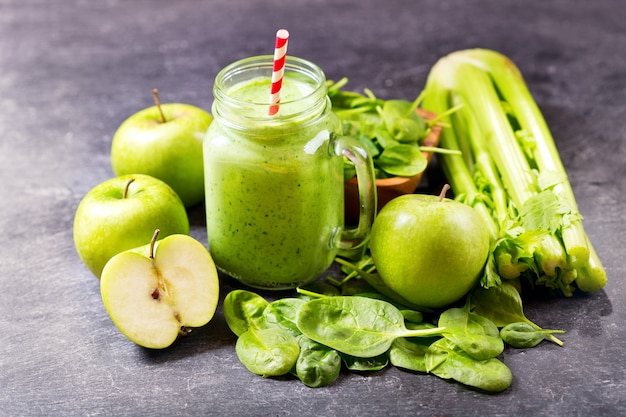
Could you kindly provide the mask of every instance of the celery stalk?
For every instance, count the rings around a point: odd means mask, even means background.
[[[461,151],[464,155],[439,155],[446,176],[457,198],[475,208],[488,223],[493,236],[492,253],[486,269],[486,276],[496,271],[502,278],[513,279],[525,276],[536,284],[560,290],[566,296],[572,295],[574,282],[581,291],[596,291],[606,284],[606,274],[585,232],[572,189],[552,136],[517,67],[506,57],[496,52],[482,49],[472,49],[453,53],[441,59],[433,66],[426,83],[423,108],[442,115],[453,106],[462,106],[456,113],[442,119],[445,123],[441,133],[440,147]],[[496,285],[500,280],[492,276],[482,281],[483,286]]]
[[[455,93],[462,97],[464,103],[470,107],[481,133],[481,134],[471,139],[477,141],[484,141],[484,146],[490,150],[492,157],[502,176],[502,183],[516,206],[520,207],[535,191],[529,165],[523,153],[517,144],[517,140],[506,116],[501,110],[499,97],[488,74],[473,65],[462,62],[452,62],[456,69],[454,73],[454,83]]]
[[[555,193],[565,199],[575,215],[579,215],[577,204],[571,185],[567,179],[566,172],[551,133],[544,118],[532,97],[517,67],[506,57],[493,51],[482,49],[475,49],[467,53],[471,60],[478,60],[493,77],[496,87],[506,102],[510,105],[515,116],[523,131],[534,139],[533,157],[540,172],[550,172],[564,175],[566,179],[555,186]],[[580,265],[589,255],[582,223],[579,219],[573,219],[562,231],[563,242],[568,253]]]
[[[588,261],[582,266],[576,268],[577,276],[575,281],[579,289],[586,292],[593,292],[599,290],[605,286],[607,282],[607,277],[606,272],[602,265],[598,255],[590,241],[588,239],[589,256]]]
[[[470,149],[473,156],[472,163],[476,172],[475,175],[480,174],[487,184],[489,184],[489,191],[493,205],[494,215],[495,220],[498,224],[502,224],[508,217],[508,208],[507,197],[496,167],[492,159],[489,154],[489,151],[484,141],[472,140],[468,139],[472,137],[478,137],[481,133],[471,112],[467,107],[463,107],[458,110],[458,116],[456,113],[452,115],[453,121],[457,115],[458,122],[454,124],[464,123],[464,127],[459,131],[467,131],[463,142],[467,143],[466,147],[461,146],[462,149]]]
[[[559,271],[567,269],[567,258],[561,243],[552,235],[546,235],[541,243],[542,250],[537,250],[535,253],[535,258],[537,262],[544,274],[550,277],[556,277]]]
[[[464,201],[470,206],[474,207],[484,220],[494,241],[498,234],[498,227],[494,221],[491,214],[491,210],[487,208],[473,180],[467,165],[462,156],[455,154],[437,154],[437,158],[441,161],[444,174],[448,180],[452,189],[456,195],[463,195]],[[433,111],[435,114],[444,115],[441,120],[443,123],[440,135],[440,147],[445,149],[461,151],[455,132],[451,127],[450,119],[450,115],[446,114],[453,106],[445,90],[441,90],[437,94],[433,94],[430,98],[431,107],[438,109]]]

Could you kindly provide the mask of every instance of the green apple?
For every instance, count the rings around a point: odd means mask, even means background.
[[[211,114],[200,108],[189,104],[175,103],[160,104],[155,96],[156,105],[142,110],[130,116],[119,127],[112,138],[111,153],[112,169],[117,176],[122,175],[140,173],[158,178],[170,185],[179,196],[187,208],[202,202],[204,198],[204,174],[202,144],[206,132],[213,119]]]
[[[102,300],[108,313],[116,327],[129,339],[139,345],[147,348],[160,349],[170,346],[179,336],[188,334],[192,328],[202,327],[211,320],[216,310],[219,297],[219,283],[217,270],[208,250],[198,241],[188,235],[178,234],[168,236],[157,242],[158,229],[150,244],[140,248],[119,253],[109,260],[103,270],[100,284]]]
[[[103,268],[109,259],[120,252],[143,245],[150,240],[155,229],[160,228],[162,237],[173,234],[189,234],[189,222],[186,210],[178,195],[165,182],[146,175],[137,174],[116,177],[105,181],[91,189],[80,202],[75,213],[73,228],[73,236],[76,249],[81,259],[94,275],[100,277]]]
[[[414,304],[426,307],[437,308],[447,306],[461,299],[478,281],[487,259],[490,246],[490,236],[482,218],[469,206],[442,196],[411,194],[392,199],[380,212],[374,222],[371,233],[370,248],[372,258],[382,281],[392,290]]]

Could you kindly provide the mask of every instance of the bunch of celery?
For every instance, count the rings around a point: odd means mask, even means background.
[[[483,217],[492,235],[492,250],[481,284],[486,288],[498,286],[503,280],[525,280],[534,286],[544,286],[570,296],[576,288],[586,292],[599,290],[607,283],[606,273],[584,229],[572,189],[552,136],[517,67],[506,56],[483,48],[455,52],[439,60],[428,75],[422,107],[438,114],[446,114],[440,140],[440,147],[461,151],[461,155],[441,154],[439,158],[456,198],[475,208]],[[458,108],[455,112],[447,112],[452,108]]]

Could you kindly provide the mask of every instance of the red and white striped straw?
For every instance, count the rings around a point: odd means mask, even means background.
[[[274,53],[273,72],[272,72],[269,116],[274,115],[278,112],[285,64],[289,33],[286,29],[279,29],[276,34],[276,39]]]

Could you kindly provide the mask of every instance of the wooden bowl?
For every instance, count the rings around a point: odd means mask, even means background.
[[[378,198],[377,208],[379,212],[385,204],[394,198],[404,194],[409,194],[415,191],[425,171],[412,177],[394,177],[376,180],[376,187]],[[351,223],[358,223],[359,211],[358,189],[356,176],[345,182],[344,190],[345,200],[345,210],[346,222]],[[439,143],[441,129],[440,125],[435,124],[429,133],[423,140],[421,146],[437,147]],[[427,120],[433,120],[436,118],[435,114],[421,109],[417,109],[418,114]],[[433,155],[433,152],[422,152],[429,165]]]

